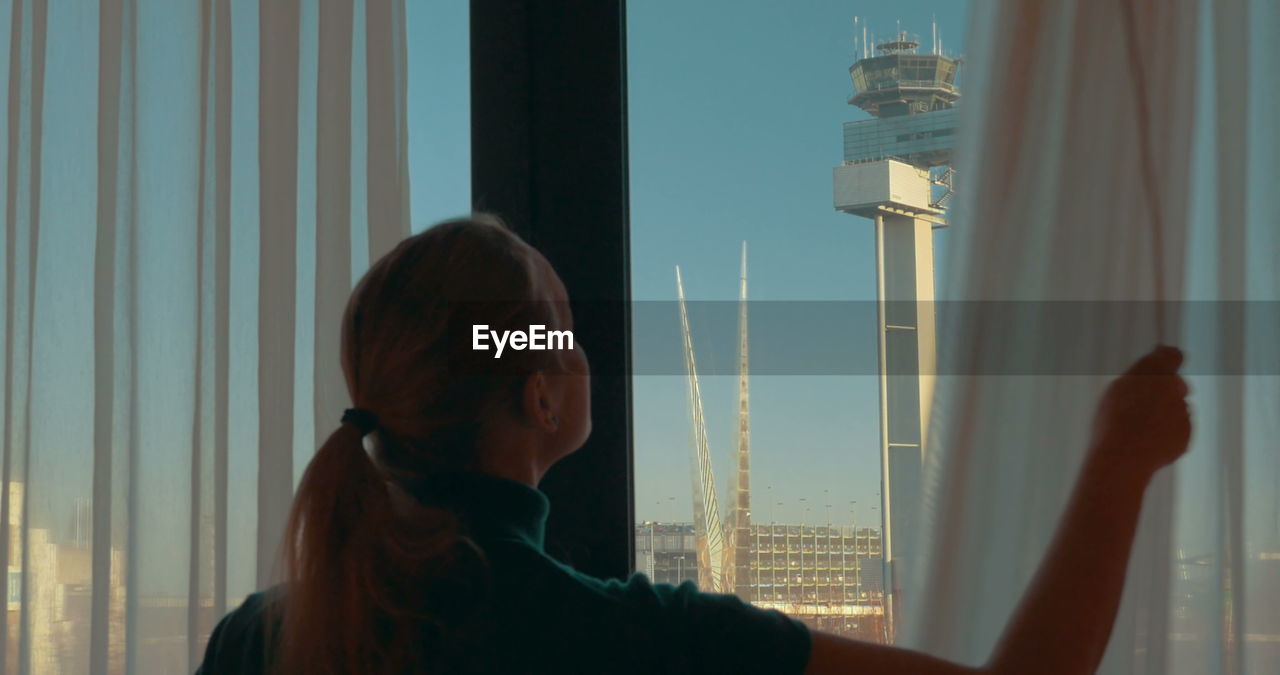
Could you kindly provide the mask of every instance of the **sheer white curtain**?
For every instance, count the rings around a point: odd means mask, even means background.
[[[408,232],[404,0],[235,0],[62,2],[6,0],[0,3],[0,157],[0,203],[3,207],[3,438],[0,555],[8,564],[8,610],[0,619],[4,673],[191,673],[214,622],[247,593],[268,583],[294,482],[319,438],[331,432],[348,401],[337,361],[338,319],[355,276]]]
[[[970,302],[940,318],[940,378],[928,451],[926,557],[913,569],[905,643],[974,663],[985,659],[1049,542],[1083,455],[1093,406],[1106,381],[1159,340],[1184,347],[1193,391],[1194,438],[1187,458],[1159,475],[1148,492],[1119,619],[1100,673],[1280,673],[1280,439],[1277,355],[1280,351],[1280,236],[1277,232],[1277,120],[1280,11],[1269,0],[974,0],[959,153],[960,204],[950,238],[950,278],[939,282],[940,298]],[[1079,594],[1090,593],[1090,579],[1080,578]]]

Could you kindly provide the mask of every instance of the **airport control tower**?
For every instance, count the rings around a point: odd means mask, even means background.
[[[891,635],[900,624],[903,595],[903,571],[913,558],[920,526],[923,464],[936,361],[932,229],[945,226],[945,202],[951,197],[951,147],[957,120],[955,104],[960,95],[955,85],[960,60],[943,55],[935,35],[933,48],[922,54],[918,41],[901,32],[892,40],[871,45],[866,42],[864,29],[861,58],[849,68],[854,92],[847,102],[869,112],[875,119],[844,123],[844,162],[834,169],[834,205],[837,210],[873,220],[877,277],[883,533],[886,610]]]

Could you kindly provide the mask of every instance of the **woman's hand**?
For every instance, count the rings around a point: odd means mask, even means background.
[[[1190,411],[1187,401],[1188,385],[1177,373],[1183,361],[1182,351],[1170,346],[1159,346],[1136,362],[1122,375],[1111,383],[1103,396],[1094,419],[1091,452],[1097,459],[1135,469],[1147,477],[1180,457],[1187,449],[1191,431]]]
[[[1188,386],[1177,373],[1183,359],[1179,349],[1161,346],[1140,359],[1106,389],[1096,413],[1089,456],[1046,557],[1003,634],[988,666],[971,668],[900,648],[859,643],[815,631],[807,675],[872,672],[920,675],[1063,675],[1095,672],[1101,660],[1117,613],[1146,483],[1155,471],[1179,458],[1187,449],[1191,427],[1187,401]],[[1078,587],[1082,578],[1090,581],[1090,593],[1081,594]],[[1059,450],[1049,445],[1034,451],[1054,452]]]

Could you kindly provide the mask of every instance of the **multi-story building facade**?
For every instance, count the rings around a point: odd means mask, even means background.
[[[817,629],[873,641],[884,641],[883,562],[879,529],[860,527],[782,524],[751,524],[747,563],[736,585],[739,597],[758,606],[782,611]],[[690,523],[661,523],[648,521],[635,526],[636,571],[647,575],[655,583],[678,583],[698,580],[694,525]]]

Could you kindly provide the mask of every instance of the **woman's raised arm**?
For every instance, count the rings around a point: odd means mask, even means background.
[[[976,668],[958,665],[910,650],[849,640],[815,631],[807,675],[846,673],[911,673],[916,675],[1013,674],[1077,675],[1094,672],[1100,662],[1115,619],[1144,494],[1153,474],[1185,453],[1191,430],[1186,384],[1178,374],[1183,354],[1174,347],[1159,347],[1142,358],[1109,386],[1098,408],[1089,450],[1063,519],[1042,564],[1004,632],[987,666]],[[1078,594],[1078,580],[1090,579],[1090,593]]]

